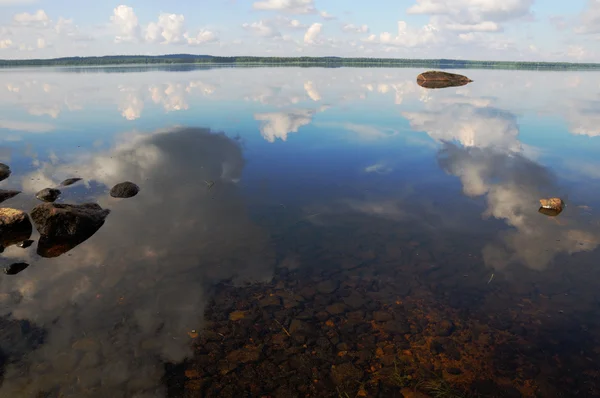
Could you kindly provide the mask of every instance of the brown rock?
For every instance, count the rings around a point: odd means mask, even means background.
[[[52,202],[56,201],[61,194],[61,191],[57,189],[51,188],[45,188],[35,194],[36,198],[42,201],[47,202]]]
[[[244,363],[255,362],[259,360],[260,358],[261,351],[259,347],[250,347],[242,349],[233,351],[228,354],[226,358],[228,362],[233,363]]]
[[[0,208],[0,246],[3,248],[28,240],[32,232],[32,225],[26,213],[22,211],[10,208]]]
[[[373,314],[373,319],[378,322],[382,322],[391,321],[393,318],[392,314],[389,313],[385,311],[375,311]]]
[[[539,212],[548,216],[556,216],[560,214],[563,210],[565,203],[559,198],[551,198],[547,199],[539,199],[540,205]]]
[[[59,185],[64,186],[68,186],[72,185],[77,182],[83,179],[79,178],[69,178],[67,179],[66,179]]]
[[[417,78],[417,82],[421,87],[433,89],[451,87],[462,86],[472,82],[472,80],[462,75],[445,72],[437,71],[430,71],[420,74]]]
[[[358,382],[363,378],[364,372],[360,369],[356,367],[351,363],[344,363],[339,365],[333,366],[331,370],[331,377],[335,384],[339,385],[343,384],[347,382]]]
[[[110,191],[110,196],[117,198],[130,198],[137,195],[141,189],[137,185],[131,182],[127,181],[118,184],[113,187]]]
[[[41,237],[38,243],[38,255],[45,257],[56,257],[68,251],[87,240],[92,236],[101,228],[111,210],[101,208],[98,204],[90,203],[78,205],[47,203],[36,206],[31,212],[31,217]]]
[[[0,203],[1,203],[18,195],[22,191],[10,190],[4,190],[0,189]]]
[[[342,314],[347,311],[346,310],[347,308],[345,304],[341,303],[334,303],[334,304],[327,306],[326,309],[327,312],[332,315],[338,315]]]
[[[0,164],[0,181],[2,181],[9,177],[11,173],[10,167],[8,165],[1,163]]]

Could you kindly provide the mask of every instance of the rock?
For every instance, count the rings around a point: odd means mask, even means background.
[[[289,332],[290,334],[301,333],[306,333],[310,331],[310,328],[307,323],[297,319],[293,319],[289,327]]]
[[[421,87],[433,89],[450,87],[463,86],[473,81],[467,77],[462,75],[438,71],[429,71],[421,74],[417,76],[417,82]]]
[[[267,308],[277,308],[281,306],[281,301],[280,297],[273,295],[271,295],[264,298],[259,301],[259,306],[266,309]]]
[[[229,363],[235,363],[233,364],[244,363],[255,362],[259,360],[261,352],[259,347],[252,347],[233,351],[228,354],[226,358]]]
[[[338,284],[330,280],[329,280],[321,282],[317,286],[317,291],[322,294],[330,294],[334,292],[338,288]]]
[[[436,336],[442,337],[446,337],[451,335],[454,331],[455,330],[455,326],[453,322],[448,320],[442,320],[436,327],[434,332]]]
[[[67,179],[66,179],[59,185],[64,186],[68,186],[72,185],[81,180],[83,179],[81,178],[69,178]]]
[[[87,240],[92,236],[101,228],[111,210],[101,208],[98,204],[92,203],[77,205],[46,203],[36,206],[31,212],[31,216],[37,229],[41,236],[38,245],[37,253],[41,256],[46,257],[56,257],[68,251]]]
[[[445,371],[448,371],[446,372],[452,375],[458,375],[462,374],[462,370],[458,369],[460,368],[456,368],[452,367],[454,368],[449,368]]]
[[[2,249],[9,246],[28,240],[32,232],[32,225],[26,213],[22,211],[10,208],[0,208],[0,245]]]
[[[559,198],[551,198],[547,199],[540,199],[539,201],[541,206],[538,211],[543,214],[549,216],[556,216],[560,214],[563,210],[565,203]]]
[[[411,329],[409,324],[401,321],[395,320],[391,321],[388,321],[384,323],[383,328],[387,333],[394,334],[409,334],[411,333]]]
[[[28,239],[18,244],[17,246],[21,248],[29,248],[34,242],[35,241],[31,240]]]
[[[335,384],[339,385],[343,384],[347,382],[358,382],[363,378],[364,372],[360,369],[356,367],[351,363],[344,363],[339,365],[333,366],[331,370],[331,377]]]
[[[15,275],[26,269],[29,265],[30,264],[24,263],[14,263],[4,268],[4,273],[8,275]]]
[[[2,181],[6,179],[10,176],[11,172],[10,168],[8,165],[1,163],[0,164],[0,181]]]
[[[10,190],[1,190],[0,188],[0,203],[1,203],[18,195],[22,191]]]
[[[49,202],[53,202],[57,200],[61,193],[61,191],[57,189],[51,188],[46,188],[36,193],[36,198],[42,201]]]
[[[391,321],[393,318],[392,314],[389,313],[385,311],[375,311],[373,314],[373,319],[378,322],[382,322]]]
[[[334,304],[327,306],[326,309],[327,312],[332,315],[339,315],[345,313],[347,308],[345,304],[341,303],[334,303]]]
[[[113,187],[110,191],[110,196],[116,198],[130,198],[135,196],[139,193],[140,189],[137,185],[131,182],[127,181],[118,184]]]

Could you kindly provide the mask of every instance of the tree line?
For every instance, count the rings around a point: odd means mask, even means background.
[[[573,70],[600,69],[600,64],[596,63],[541,62],[507,61],[489,61],[467,60],[437,59],[368,58],[318,57],[267,57],[235,56],[227,57],[203,55],[179,54],[175,55],[143,56],[66,57],[62,58],[44,59],[0,60],[0,67],[53,66],[103,66],[136,65],[183,65],[187,64],[200,65],[226,65],[263,66],[267,65],[284,66],[333,67],[420,67],[446,69],[457,68],[523,69],[532,70]]]

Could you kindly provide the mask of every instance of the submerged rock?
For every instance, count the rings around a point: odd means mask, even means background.
[[[110,190],[110,196],[117,198],[130,198],[138,194],[140,189],[137,185],[131,182],[128,181],[117,184]]]
[[[26,269],[29,265],[30,264],[24,263],[14,263],[4,268],[4,273],[8,275],[15,275]]]
[[[47,203],[36,206],[31,212],[31,216],[36,228],[41,235],[38,245],[37,253],[41,256],[46,257],[57,257],[75,247],[91,237],[102,227],[110,210],[101,208],[98,204],[90,203],[79,205]]]
[[[1,203],[16,196],[21,193],[21,191],[11,190],[0,190],[0,203]]]
[[[463,86],[473,81],[467,77],[462,75],[445,72],[437,71],[429,71],[421,74],[417,76],[417,82],[421,87],[433,89],[442,88]]]
[[[81,178],[69,178],[67,179],[66,179],[59,185],[64,186],[68,186],[72,185],[81,180],[83,179]]]
[[[57,200],[61,193],[61,191],[57,189],[51,188],[45,188],[37,193],[36,196],[37,199],[47,202],[53,202]]]
[[[33,228],[30,220],[26,213],[22,211],[10,208],[0,208],[0,247],[3,248],[28,240],[31,235]]]
[[[18,244],[17,246],[21,248],[27,248],[31,246],[34,242],[35,241],[31,240],[28,239]]]
[[[11,171],[9,166],[5,164],[1,163],[0,164],[0,181],[7,179],[11,174]]]
[[[565,205],[563,201],[559,198],[551,198],[547,199],[539,199],[541,206],[538,211],[543,214],[550,216],[556,216],[562,212]]]

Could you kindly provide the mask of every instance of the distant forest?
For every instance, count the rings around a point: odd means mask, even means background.
[[[323,67],[415,67],[447,69],[476,68],[533,70],[600,70],[600,64],[596,63],[537,62],[486,61],[466,60],[434,59],[365,58],[321,57],[248,57],[244,56],[224,57],[205,55],[175,54],[173,55],[147,56],[112,56],[90,57],[71,57],[48,59],[9,60],[0,60],[0,67],[53,66],[106,66],[145,65],[178,65],[187,64],[211,66],[278,66]]]

